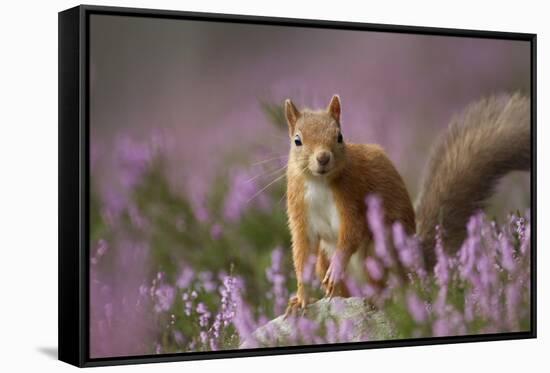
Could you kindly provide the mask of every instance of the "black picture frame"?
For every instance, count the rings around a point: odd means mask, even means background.
[[[536,115],[537,96],[536,77],[536,34],[439,28],[280,18],[143,9],[81,5],[59,13],[59,71],[59,245],[58,249],[59,261],[59,360],[81,367],[143,363],[273,355],[393,347],[536,338],[537,323],[536,314],[537,303],[536,258]],[[89,355],[89,239],[89,124],[89,17],[93,14],[100,14],[238,23],[250,24],[295,26],[313,28],[376,31],[432,35],[529,41],[531,48],[531,210],[532,231],[531,272],[531,330],[527,332],[397,340],[241,350],[102,358],[91,359]]]

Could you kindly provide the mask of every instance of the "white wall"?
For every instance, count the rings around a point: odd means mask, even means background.
[[[0,24],[0,117],[0,303],[0,369],[7,372],[32,369],[43,371],[68,370],[69,366],[54,360],[57,342],[57,12],[78,4],[72,1],[3,1]],[[550,158],[550,150],[540,142],[547,137],[547,126],[550,116],[547,105],[550,98],[550,72],[543,67],[550,66],[550,27],[543,1],[436,1],[352,1],[342,0],[313,5],[295,0],[281,0],[269,2],[237,0],[207,0],[167,1],[95,1],[94,4],[320,19],[538,33],[538,212],[545,211],[549,203],[544,191],[550,187],[548,175],[544,171]],[[377,372],[382,371],[463,372],[467,369],[515,372],[549,364],[543,353],[549,350],[548,291],[549,275],[541,268],[543,263],[550,263],[546,247],[550,242],[546,218],[539,213],[538,239],[539,305],[539,340],[481,343],[300,355],[179,363],[113,368],[128,371],[157,371],[216,372],[227,370],[274,372],[289,371],[335,371],[349,369]]]

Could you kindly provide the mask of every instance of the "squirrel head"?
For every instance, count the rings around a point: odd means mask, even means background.
[[[345,145],[342,134],[340,121],[341,103],[338,95],[334,95],[326,109],[314,111],[306,109],[299,111],[290,99],[285,100],[284,109],[288,125],[291,145],[289,162],[298,167],[305,175],[324,178],[334,175],[343,167],[345,159]]]

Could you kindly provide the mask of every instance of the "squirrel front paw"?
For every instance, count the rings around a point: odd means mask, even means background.
[[[284,316],[285,320],[289,316],[294,315],[298,315],[298,314],[303,316],[308,305],[315,302],[316,299],[300,293],[290,298]]]

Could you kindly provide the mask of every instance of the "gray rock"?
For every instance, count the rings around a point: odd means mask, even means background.
[[[241,343],[240,348],[275,347],[295,345],[348,342],[355,342],[369,340],[391,339],[396,337],[394,330],[383,313],[374,309],[368,305],[365,299],[357,297],[347,298],[336,297],[331,300],[324,298],[308,306],[304,315],[300,317],[286,317],[280,316],[270,321],[257,329]]]

